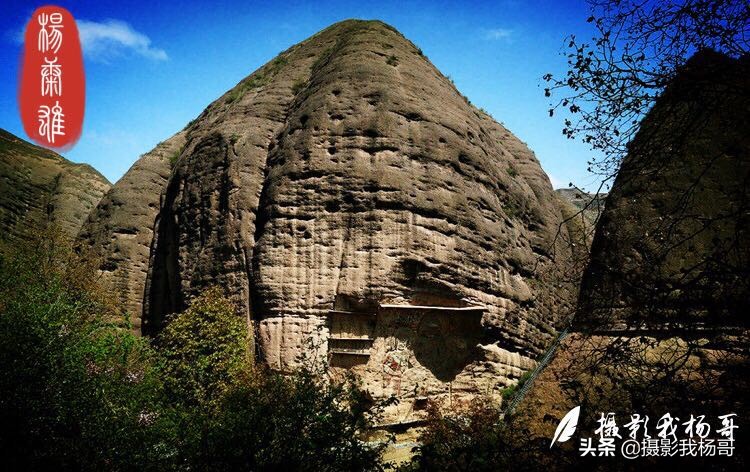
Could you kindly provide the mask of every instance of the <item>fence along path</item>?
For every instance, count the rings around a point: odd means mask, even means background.
[[[538,363],[525,383],[515,394],[503,412],[503,417],[510,415],[531,388],[534,381],[544,368],[549,364],[561,342],[568,336],[569,332],[567,327],[561,331]]]

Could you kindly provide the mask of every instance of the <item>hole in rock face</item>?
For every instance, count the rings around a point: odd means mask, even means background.
[[[424,119],[423,118],[419,113],[415,112],[411,111],[413,112],[408,112],[404,114],[405,118],[410,121],[421,121]]]
[[[324,207],[327,212],[331,213],[335,213],[339,211],[340,209],[340,204],[338,200],[329,200],[325,202]]]
[[[420,281],[415,284],[426,288],[417,288],[408,302],[381,304],[381,300],[338,293],[329,320],[330,336],[329,343],[329,356],[337,367],[349,368],[359,366],[366,375],[386,376],[390,379],[400,379],[397,395],[418,390],[419,384],[409,384],[413,379],[431,376],[441,382],[452,382],[467,366],[481,357],[478,345],[485,341],[485,332],[482,326],[483,307],[472,307],[458,294],[445,287],[438,289],[439,281],[421,281],[435,276],[424,262],[412,259],[401,260],[401,277]]]
[[[330,367],[345,369],[350,369],[367,363],[368,357],[360,355],[350,354],[351,355],[343,354],[330,356],[329,363]]]
[[[369,105],[373,106],[377,105],[380,101],[382,95],[378,92],[374,92],[366,95],[364,95],[364,97],[367,101]]]
[[[353,295],[338,293],[334,301],[334,310],[353,312],[376,313],[379,305],[377,300],[366,298],[360,298]]]
[[[328,153],[332,155],[336,154],[337,152],[337,150],[335,146],[332,146],[328,147]]]
[[[394,307],[381,307],[377,315],[373,334],[374,344],[369,354],[381,365],[370,366],[395,378],[411,379],[408,371],[425,369],[440,382],[452,382],[471,363],[480,357],[478,345],[484,341],[484,332],[481,324],[482,310],[463,311],[459,308],[445,306],[419,307],[410,306]],[[401,383],[401,392],[410,391],[420,386]]]
[[[380,135],[379,131],[377,129],[373,128],[368,128],[364,130],[363,135],[367,137],[379,137]]]
[[[428,268],[424,262],[414,259],[403,259],[400,263],[404,278],[403,282],[407,285],[413,286],[416,282],[417,278],[421,272],[424,272],[428,270]]]

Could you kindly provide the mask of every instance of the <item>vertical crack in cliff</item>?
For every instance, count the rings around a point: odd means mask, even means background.
[[[353,225],[353,216],[350,212],[347,217],[347,223],[344,229],[341,245],[341,252],[338,266],[337,281],[332,302],[331,308],[336,309],[335,305],[339,295],[340,291],[343,270],[346,257],[347,248],[350,239],[350,235]]]
[[[170,218],[172,208],[179,192],[180,182],[173,174],[167,181],[166,187],[160,201],[160,210],[156,217],[154,224],[154,233],[150,248],[148,276],[146,277],[144,292],[142,330],[144,334],[151,335],[158,333],[164,320],[164,315],[172,311],[180,304],[178,284],[177,256],[173,249],[178,247],[179,241],[174,227],[178,222],[165,220]]]
[[[258,243],[270,218],[265,206],[268,199],[269,183],[269,162],[271,154],[274,149],[278,147],[279,135],[283,130],[276,134],[278,135],[272,137],[267,148],[266,158],[263,167],[263,181],[256,210],[252,249],[248,266],[249,302],[252,312],[253,319],[257,320],[263,317],[264,307],[263,307],[260,294],[258,293],[256,276],[259,272],[259,265],[257,260],[258,250]],[[288,109],[283,120],[286,121],[289,112]]]

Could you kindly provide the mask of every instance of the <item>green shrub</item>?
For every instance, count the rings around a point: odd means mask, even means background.
[[[476,401],[463,411],[457,411],[450,415],[443,415],[435,405],[430,405],[427,425],[420,438],[420,444],[416,449],[416,453],[410,464],[403,465],[402,470],[421,471],[488,471],[505,470],[501,467],[509,462],[510,450],[506,445],[505,430],[498,410],[490,406],[491,402]]]
[[[169,160],[170,168],[174,169],[181,154],[182,150],[183,149],[180,149],[175,151],[169,156]]]
[[[0,449],[6,470],[96,470],[135,467],[146,470],[159,467],[171,452],[171,436],[164,433],[164,423],[170,421],[159,400],[160,381],[151,361],[152,352],[146,342],[120,327],[107,301],[107,293],[98,288],[93,264],[79,258],[59,235],[46,233],[39,240],[4,249],[0,255],[0,433]]]
[[[190,129],[195,123],[196,123],[197,119],[196,117],[195,119],[193,119],[188,122],[183,129],[183,131]]]
[[[271,80],[272,76],[261,70],[255,73],[249,78],[241,82],[228,93],[225,103],[230,104],[242,98],[249,91],[265,85]]]
[[[311,70],[316,70],[323,66],[333,54],[334,50],[334,47],[329,47],[322,52],[311,66]]]
[[[282,67],[288,64],[288,60],[285,56],[281,55],[279,55],[271,62],[271,66],[270,67],[272,72],[275,72]]]
[[[384,445],[371,446],[360,440],[379,410],[351,379],[342,383],[325,382],[323,373],[304,369],[289,375],[274,373],[253,365],[250,358],[250,341],[246,321],[237,315],[234,307],[218,288],[211,288],[195,299],[187,310],[173,317],[159,337],[157,344],[162,357],[165,388],[169,397],[181,402],[182,460],[198,470],[374,470],[379,468],[379,457]]]
[[[510,218],[516,218],[520,216],[520,209],[517,203],[512,201],[508,201],[503,205],[503,209],[506,215]]]
[[[370,445],[363,441],[363,435],[371,425],[371,401],[353,382],[328,383],[311,370],[302,370],[291,376],[259,371],[246,375],[229,389],[223,398],[217,414],[210,418],[196,456],[190,460],[198,470],[270,470],[349,471],[382,470],[379,460],[385,444]]]
[[[302,371],[286,375],[265,371],[251,364],[247,323],[218,289],[210,289],[195,299],[186,311],[173,316],[154,346],[123,327],[109,292],[100,286],[95,262],[75,252],[68,241],[44,234],[37,240],[11,248],[0,248],[0,452],[5,470],[341,470],[380,470],[379,459],[383,445],[373,446],[361,440],[381,409],[352,381],[341,383],[327,382],[321,372]]]
[[[263,86],[269,83],[272,79],[284,66],[288,64],[288,59],[283,55],[279,55],[275,59],[258,71],[253,74],[248,78],[242,81],[228,93],[226,100],[226,104],[231,104],[240,99],[249,91]]]
[[[163,361],[164,382],[168,393],[171,397],[192,406],[214,406],[241,371],[250,369],[250,340],[246,321],[235,313],[235,308],[229,300],[225,298],[219,288],[214,287],[209,289],[195,299],[187,310],[171,317],[162,333],[157,338],[158,349]]]
[[[501,392],[502,397],[504,401],[508,401],[514,396],[517,391],[521,389],[524,385],[530,378],[532,374],[532,370],[528,370],[522,374],[517,383],[511,386],[504,388]]]
[[[390,55],[387,59],[386,61],[388,65],[394,66],[394,67],[398,65],[398,58],[394,55]]]

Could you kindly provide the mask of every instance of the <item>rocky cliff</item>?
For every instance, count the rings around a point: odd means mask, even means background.
[[[106,261],[102,269],[115,282],[134,317],[142,316],[144,333],[156,333],[168,314],[183,309],[197,293],[211,285],[220,285],[255,326],[259,354],[272,368],[291,369],[305,358],[326,358],[334,369],[356,369],[376,395],[394,393],[404,399],[402,418],[427,397],[441,396],[452,402],[463,394],[496,393],[530,367],[552,337],[559,319],[568,315],[570,291],[558,278],[567,248],[557,236],[562,217],[553,189],[533,153],[504,127],[471,105],[413,44],[388,25],[375,21],[347,21],[335,24],[277,56],[206,108],[188,127],[139,160],[102,201],[82,232],[82,238],[103,251]]]
[[[629,155],[622,165],[610,194],[592,247],[591,262],[583,279],[578,322],[594,327],[673,325],[744,326],[745,313],[750,306],[750,263],[748,186],[750,181],[750,58],[734,60],[705,50],[690,60],[643,122],[640,131],[629,147]]]
[[[564,202],[570,206],[570,211],[568,213],[574,214],[578,213],[584,223],[593,230],[600,215],[603,211],[607,193],[589,193],[575,187],[570,188],[563,188],[554,190],[557,194]]]
[[[558,461],[548,453],[550,439],[562,415],[575,406],[583,404],[581,429],[591,436],[600,411],[615,412],[624,423],[631,413],[651,415],[652,423],[667,412],[682,419],[701,414],[717,425],[717,416],[732,413],[746,418],[750,341],[746,322],[750,299],[750,203],[748,189],[750,175],[750,65],[748,58],[734,60],[705,50],[688,61],[645,118],[607,198],[591,249],[591,260],[582,283],[572,335],[565,340],[551,364],[540,374],[513,420],[520,435],[533,438],[547,460]],[[578,462],[577,444],[562,446],[574,463]],[[733,464],[744,461],[739,443]],[[691,457],[693,468],[701,460]]]
[[[140,333],[143,304],[143,293],[147,275],[149,254],[153,235],[154,222],[159,211],[160,197],[175,161],[186,142],[185,131],[181,132],[161,143],[153,150],[143,155],[105,195],[83,224],[79,236],[103,262],[100,268],[103,280],[114,289],[113,295],[124,312],[128,314],[134,330]]]
[[[594,238],[597,223],[604,209],[606,193],[591,194],[576,188],[564,188],[555,191],[559,199],[562,213],[567,231],[567,235],[560,235],[571,249],[571,259],[565,263],[568,273],[567,279],[573,286],[578,286],[584,272],[588,267],[591,244]]]
[[[63,233],[71,237],[75,236],[89,213],[97,204],[102,196],[110,187],[110,183],[100,174],[88,165],[72,163],[56,153],[25,141],[0,128],[0,240],[6,241],[25,236],[51,223],[58,227]]]

